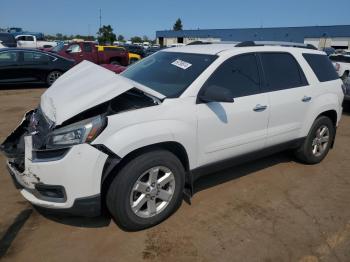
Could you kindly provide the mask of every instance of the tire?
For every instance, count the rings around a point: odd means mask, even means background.
[[[302,145],[295,151],[295,155],[298,160],[306,164],[316,164],[321,162],[325,158],[328,153],[330,148],[333,143],[335,135],[335,129],[334,125],[331,120],[331,119],[325,116],[320,116],[322,117],[317,118],[313,124],[310,130],[308,135]],[[327,140],[326,137],[328,137],[327,144],[325,141]]]
[[[179,159],[175,155],[168,151],[162,150],[156,150],[145,153],[135,158],[129,162],[121,169],[112,182],[107,192],[106,199],[106,204],[109,211],[117,224],[123,229],[127,231],[135,231],[148,228],[158,224],[167,218],[179,208],[182,202],[182,196],[185,178],[185,170]],[[157,174],[158,167],[158,174],[152,177],[158,177],[157,184],[151,185],[151,174]],[[164,181],[170,180],[171,177],[173,180],[158,189],[157,185],[161,186]],[[167,202],[162,200],[160,197],[164,198],[166,196]],[[173,176],[169,175],[169,170]],[[163,194],[165,190],[168,194]]]
[[[48,86],[51,86],[62,74],[63,73],[57,70],[53,70],[55,71],[52,71],[47,75],[46,82]]]
[[[112,60],[110,63],[110,64],[117,65],[121,65],[119,61],[116,60]]]

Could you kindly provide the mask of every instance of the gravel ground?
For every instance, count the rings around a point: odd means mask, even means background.
[[[44,216],[36,211],[25,201],[14,187],[6,170],[4,157],[0,155],[0,257],[4,261],[172,261],[340,261],[350,261],[350,114],[345,112],[339,128],[335,147],[320,165],[308,166],[298,163],[287,153],[282,153],[210,175],[199,180],[196,184],[196,193],[192,200],[192,206],[184,203],[174,215],[162,224],[151,229],[133,233],[124,232],[108,219],[96,218],[92,219]],[[12,90],[0,90],[0,141],[17,125],[25,111],[37,105],[43,89],[16,89]]]

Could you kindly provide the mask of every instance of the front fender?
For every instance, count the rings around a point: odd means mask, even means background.
[[[157,120],[159,121],[147,122],[128,126],[119,130],[105,139],[102,143],[121,158],[138,149],[148,146],[164,142],[176,142],[182,145],[185,149],[189,159],[190,168],[196,167],[196,149],[195,128],[190,126],[190,124],[175,120]]]

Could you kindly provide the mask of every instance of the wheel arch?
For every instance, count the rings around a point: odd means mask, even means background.
[[[144,146],[136,149],[130,152],[122,158],[116,162],[114,167],[107,173],[105,172],[108,168],[104,168],[104,173],[102,174],[101,185],[101,191],[102,199],[104,200],[109,187],[114,179],[122,168],[133,159],[138,156],[151,151],[156,150],[162,150],[160,149],[166,150],[172,153],[177,157],[178,157],[180,161],[184,167],[186,173],[189,173],[190,166],[189,162],[189,158],[186,150],[184,146],[178,142],[174,141],[166,141],[158,143]],[[114,159],[110,159],[109,163]],[[102,201],[103,204],[106,201]]]

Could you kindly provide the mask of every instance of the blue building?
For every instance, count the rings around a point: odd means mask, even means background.
[[[169,30],[156,32],[157,42],[162,45],[169,46],[180,44],[187,44],[194,41],[208,41],[212,42],[229,41],[235,42],[250,41],[281,41],[305,43],[312,44],[318,48],[331,47],[338,49],[348,49],[350,44],[350,25],[337,25],[333,26],[316,26],[294,27],[259,28],[233,29],[207,29],[189,30],[175,31]]]

